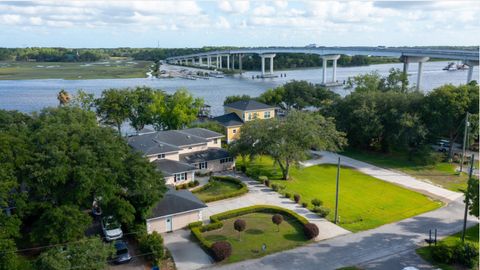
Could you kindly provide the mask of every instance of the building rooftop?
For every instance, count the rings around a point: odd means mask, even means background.
[[[230,114],[225,114],[214,118],[212,119],[218,122],[222,125],[226,127],[233,126],[240,126],[244,124],[241,118],[235,113],[228,113]]]
[[[166,192],[164,196],[157,204],[152,210],[150,215],[148,219],[156,218],[170,215],[185,212],[206,208],[208,206],[200,200],[188,190],[177,190],[171,189]]]
[[[155,133],[155,138],[158,142],[162,142],[173,145],[178,147],[202,144],[207,144],[207,139],[203,138],[189,134],[183,133],[177,130],[170,130],[168,131],[162,131]]]
[[[260,110],[269,109],[273,109],[276,107],[261,103],[254,100],[240,100],[223,106],[227,107],[244,111]]]
[[[196,168],[195,167],[185,163],[177,161],[165,159],[157,159],[152,162],[157,168],[159,170],[165,175],[169,176],[173,175],[177,173],[187,172],[196,170]]]
[[[131,147],[147,156],[152,155],[163,153],[177,152],[181,150],[179,147],[161,142],[155,139],[156,133],[150,133],[146,134],[139,135],[128,137],[128,143]]]
[[[224,135],[207,129],[201,128],[191,128],[187,129],[179,130],[179,132],[195,136],[207,139],[211,139],[224,137]]]
[[[204,151],[194,152],[195,153],[181,154],[180,157],[180,161],[188,163],[195,163],[207,161],[216,160],[228,157],[230,156],[228,152],[228,151],[225,150],[220,148],[211,148],[209,149]]]

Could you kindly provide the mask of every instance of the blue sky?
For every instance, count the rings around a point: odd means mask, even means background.
[[[480,45],[480,1],[382,1],[378,2],[364,1],[230,1],[226,0],[214,1],[108,1],[0,1],[0,47],[54,46],[63,47],[157,47],[194,47],[228,45],[237,46],[302,46],[313,43],[324,46],[383,45],[387,46],[442,45]]]

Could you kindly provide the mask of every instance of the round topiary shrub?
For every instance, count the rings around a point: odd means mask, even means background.
[[[304,225],[304,232],[305,236],[309,239],[312,239],[319,235],[319,230],[316,224],[310,223],[308,223]]]
[[[302,197],[298,194],[295,194],[294,196],[294,200],[296,203],[300,203],[299,202],[301,198]]]
[[[318,207],[314,207],[313,212],[317,213],[320,217],[324,218],[324,217],[328,216],[329,212],[330,214],[330,209],[325,207],[320,206]]]
[[[308,202],[302,202],[302,207],[307,208],[308,206]]]
[[[282,215],[278,214],[274,214],[272,217],[272,222],[277,225],[277,228],[279,232],[279,226],[283,221],[284,220]]]
[[[268,179],[264,181],[265,186],[269,187],[270,186],[270,182]]]
[[[234,225],[234,229],[239,232],[239,240],[240,238],[240,233],[245,230],[246,226],[246,224],[245,220],[240,219],[236,219],[238,220],[235,220]]]
[[[211,247],[212,254],[215,260],[215,261],[219,262],[224,260],[230,256],[232,252],[232,248],[230,243],[225,241],[218,241],[220,242],[215,242]]]
[[[312,199],[311,202],[313,206],[318,207],[322,205],[323,203],[320,199],[314,198],[316,199]]]
[[[291,198],[291,194],[287,192],[285,194],[286,199],[287,198]]]

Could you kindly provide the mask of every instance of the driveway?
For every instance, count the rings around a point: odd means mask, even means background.
[[[276,192],[260,183],[245,176],[231,172],[222,174],[239,178],[248,185],[249,192],[242,196],[230,199],[207,203],[208,208],[203,211],[203,216],[204,220],[208,220],[210,216],[216,214],[235,209],[256,205],[270,205],[282,207],[293,211],[308,219],[310,223],[314,223],[318,226],[320,233],[314,240],[318,241],[350,233],[350,231],[346,230],[341,227],[334,224],[325,219],[293,202],[293,201],[282,196]]]
[[[462,230],[464,205],[463,198],[459,198],[446,206],[437,210],[430,212],[395,223],[382,226],[374,229],[353,234],[348,234],[294,249],[273,254],[262,258],[221,266],[211,266],[217,269],[260,269],[265,270],[276,269],[300,269],[304,270],[313,269],[331,270],[346,266],[359,265],[369,269],[401,269],[406,266],[415,266],[420,269],[430,269],[428,264],[422,260],[413,256],[414,249],[424,244],[424,239],[428,237],[428,230],[438,228],[439,239]],[[478,219],[469,216],[469,227],[477,223]],[[407,255],[403,258],[401,254]]]
[[[193,237],[188,229],[184,229],[169,233],[163,234],[165,246],[169,249],[174,259],[177,269],[182,270],[191,270],[209,266],[213,263],[213,261],[210,256],[207,255]]]
[[[454,192],[432,184],[417,179],[409,175],[396,171],[385,169],[357,160],[330,152],[322,151],[321,152],[313,151],[312,152],[322,157],[320,158],[306,161],[301,164],[306,167],[321,164],[337,164],[339,156],[341,159],[341,165],[354,168],[364,173],[384,181],[390,182],[418,192],[447,203],[454,201],[463,196],[463,194],[458,192]]]

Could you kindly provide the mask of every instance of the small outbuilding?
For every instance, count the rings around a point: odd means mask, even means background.
[[[184,228],[190,223],[202,220],[202,210],[208,206],[200,200],[188,190],[180,190],[170,189],[164,196],[161,201],[159,201],[152,211],[150,216],[146,219],[147,232],[151,233],[155,231],[161,233],[169,232]]]

